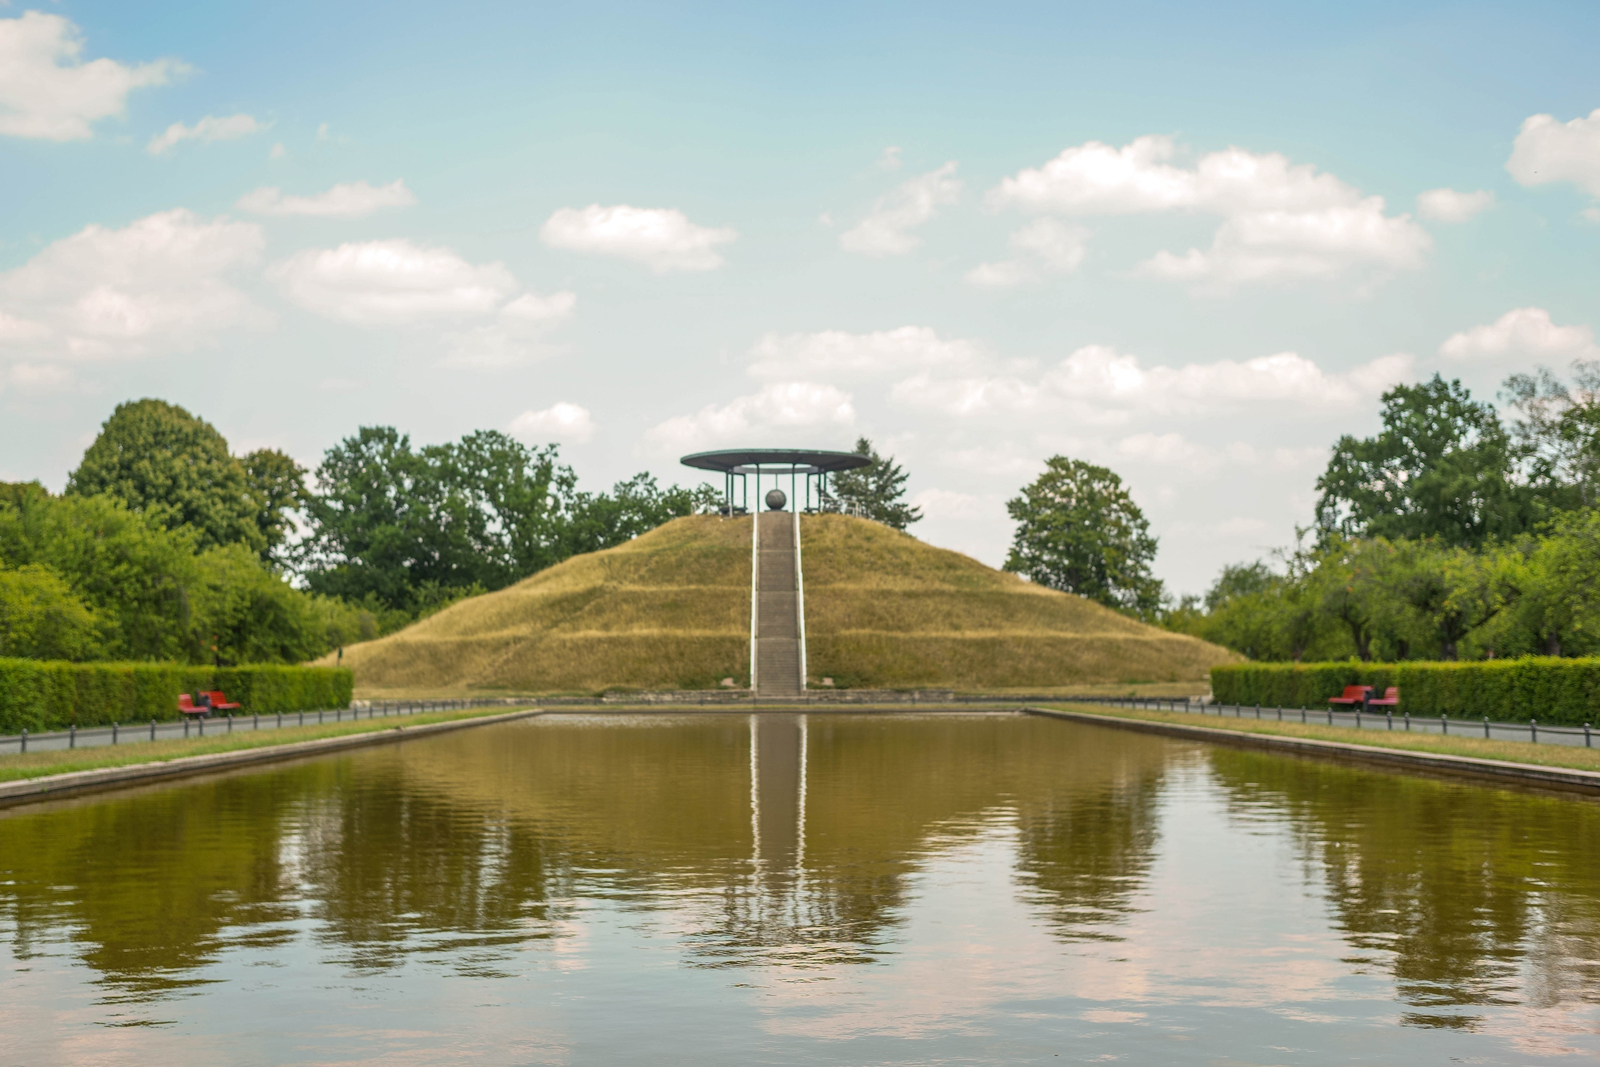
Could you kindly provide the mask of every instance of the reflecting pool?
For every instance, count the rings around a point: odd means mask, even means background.
[[[1591,1063],[1600,1052],[1600,807],[1590,802],[1236,750],[1024,715],[546,716],[310,761],[0,813],[0,1066],[64,1064],[909,1064],[1119,1061],[1137,1064]]]

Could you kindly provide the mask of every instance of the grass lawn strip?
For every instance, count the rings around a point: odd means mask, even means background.
[[[233,733],[209,735],[203,738],[175,739],[88,748],[43,751],[0,756],[0,783],[75,772],[163,762],[185,757],[270,747],[297,742],[410,728],[428,724],[504,714],[515,709],[502,706],[424,713],[400,717],[379,718],[258,731],[236,729]]]
[[[1383,748],[1561,768],[1600,771],[1600,750],[1573,746],[1394,731],[1357,730],[1352,728],[1263,719],[1207,716],[1191,713],[1074,704],[1058,706],[1040,705],[1055,710],[1081,712],[1108,717],[1168,723],[1242,733],[1310,739],[1375,748]]]

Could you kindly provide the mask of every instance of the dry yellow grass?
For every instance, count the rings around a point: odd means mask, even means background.
[[[623,546],[567,561],[505,590],[464,601],[392,636],[345,649],[344,663],[354,669],[362,696],[495,690],[509,692],[597,692],[610,688],[704,688],[730,676],[741,686],[748,682],[750,520],[698,516],[673,521]],[[1077,596],[1046,590],[874,523],[842,516],[806,516],[801,523],[811,684],[830,676],[839,686],[1010,689],[1204,682],[1210,666],[1237,658],[1217,646],[1141,624]]]
[[[939,685],[967,690],[1044,689],[1100,684],[1192,682],[1203,686],[1211,666],[1239,658],[1220,647],[1143,624],[1086,599],[1037,586],[953,551],[936,548],[881,525],[834,514],[802,519],[802,542],[808,640],[808,668],[814,682],[830,675],[837,683],[855,686]]]

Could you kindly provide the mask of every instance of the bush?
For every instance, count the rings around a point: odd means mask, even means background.
[[[1270,706],[1326,708],[1328,697],[1338,695],[1346,685],[1366,684],[1379,688],[1399,687],[1400,703],[1396,713],[1505,721],[1574,725],[1600,721],[1600,658],[1529,657],[1466,662],[1435,662],[1365,663],[1358,661],[1307,664],[1253,663],[1212,667],[1212,692],[1220,703]]]
[[[93,612],[73,593],[67,583],[51,569],[39,564],[25,564],[16,568],[0,567],[0,657],[14,657],[79,661],[99,658],[101,651],[101,627]]]
[[[123,663],[78,663],[0,658],[0,733],[15,734],[25,728],[32,732],[123,723],[127,724],[177,719],[176,704],[178,693],[220,689],[247,714],[348,707],[352,697],[353,675],[348,669],[267,665],[215,668],[177,664]]]

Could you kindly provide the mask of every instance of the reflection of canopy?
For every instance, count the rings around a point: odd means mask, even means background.
[[[870,457],[850,452],[798,449],[731,449],[690,454],[682,457],[681,463],[695,468],[743,474],[751,472],[758,468],[782,468],[785,474],[792,470],[804,473],[826,473],[853,469],[870,465]]]
[[[811,510],[811,483],[814,476],[818,480],[819,502],[826,499],[826,477],[830,473],[870,466],[872,459],[859,453],[808,449],[730,449],[689,454],[681,458],[682,464],[700,469],[720,471],[724,474],[724,515],[735,514],[733,483],[735,477],[740,477],[743,500],[742,510],[749,503],[743,476],[753,473],[756,477],[756,499],[760,500],[761,476],[765,472],[775,480],[786,474],[790,481],[790,498],[796,507],[801,506],[797,493],[799,477],[804,477],[804,509]]]

